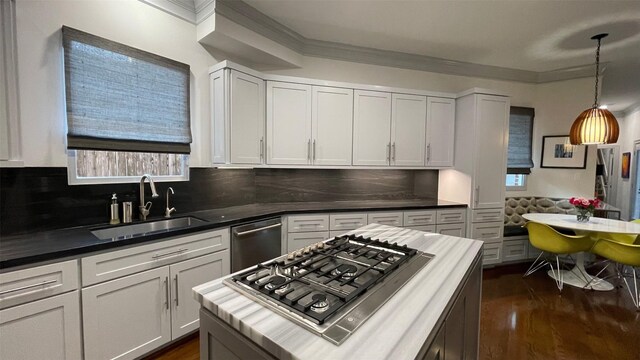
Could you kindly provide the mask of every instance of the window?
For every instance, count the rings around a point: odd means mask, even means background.
[[[510,110],[507,174],[505,183],[508,190],[526,190],[526,177],[531,171],[534,165],[532,159],[532,145],[534,110],[533,108],[517,107],[511,107]]]
[[[523,174],[507,174],[506,177],[506,184],[507,190],[515,191],[522,190],[526,190],[526,185],[527,175]]]
[[[62,27],[63,38],[67,120],[67,146],[69,158],[69,184],[136,181],[145,173],[173,180],[188,180],[188,156],[191,142],[189,89],[190,85],[190,71],[188,65],[70,28]]]

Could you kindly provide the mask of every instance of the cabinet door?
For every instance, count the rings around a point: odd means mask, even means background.
[[[329,237],[329,231],[323,232],[315,232],[293,233],[289,233],[287,237],[287,252],[292,252],[321,241],[327,240]]]
[[[200,304],[194,299],[191,288],[230,274],[230,255],[228,250],[224,250],[216,253],[181,262],[170,266],[171,279],[173,288],[171,292],[172,303],[171,308],[171,317],[172,339],[176,339],[194,330],[198,329],[199,325],[199,312]]]
[[[265,85],[263,80],[249,75],[232,70],[231,75],[230,118],[230,143],[231,163],[238,164],[261,164],[263,161],[264,147],[264,133],[265,111],[264,97]]]
[[[170,297],[169,267],[165,266],[82,289],[85,358],[90,359],[133,359],[154,349],[171,340]]]
[[[506,155],[509,107],[509,99],[505,97],[485,95],[478,95],[476,99],[476,122],[475,127],[476,131],[474,153],[474,177],[473,208],[500,208],[504,206],[504,194],[505,190],[504,179],[506,171]]]
[[[267,86],[267,154],[268,164],[288,165],[286,164],[303,165],[311,164],[311,105],[312,95],[311,86],[298,84],[268,81]]]
[[[424,166],[425,162],[425,143],[427,100],[425,96],[398,94],[392,94],[391,151],[391,164],[395,166]]]
[[[13,307],[0,311],[0,359],[24,360],[39,359],[82,359],[81,342],[79,295],[77,290],[69,293],[48,298]]]
[[[426,142],[427,146],[426,161],[426,165],[432,167],[453,167],[454,155],[455,125],[455,99],[437,98],[428,97],[427,102],[427,121]]]
[[[481,271],[480,267],[476,266],[465,285],[446,320],[445,329],[445,345],[444,358],[448,360],[454,359],[467,360],[474,360],[478,358],[480,307]]]
[[[353,152],[353,165],[360,165],[371,166],[380,165],[389,165],[390,153],[391,101],[391,93],[355,90],[354,93],[354,119]]]
[[[351,165],[352,156],[353,110],[353,90],[349,89],[326,87],[318,87],[314,86],[312,90],[312,157],[314,165]]]

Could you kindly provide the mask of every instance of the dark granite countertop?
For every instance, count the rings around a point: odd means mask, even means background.
[[[449,207],[468,207],[463,204],[433,199],[408,199],[404,200],[335,201],[331,202],[305,202],[253,204],[179,214],[174,217],[192,216],[205,220],[206,224],[189,228],[139,237],[114,241],[110,240],[101,240],[90,233],[92,229],[105,227],[105,224],[48,231],[43,232],[2,237],[0,241],[0,269],[3,269],[84,254],[96,251],[130,245],[139,244],[164,238],[239,224],[269,217],[291,214],[329,212],[347,212],[366,211],[423,209]],[[163,218],[150,218],[149,221],[160,220]]]

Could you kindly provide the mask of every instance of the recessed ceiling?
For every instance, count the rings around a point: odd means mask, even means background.
[[[543,72],[592,64],[595,57],[595,42],[589,37],[600,32],[607,32],[611,35],[603,41],[601,61],[608,63],[607,72],[616,72],[616,66],[624,66],[625,76],[617,76],[603,80],[603,100],[617,103],[613,110],[621,110],[640,99],[640,80],[640,66],[633,66],[640,58],[640,1],[599,1],[471,1],[363,0],[244,0],[250,5],[268,16],[307,38],[428,56],[472,63],[539,72]],[[615,94],[614,100],[607,99],[608,93]]]

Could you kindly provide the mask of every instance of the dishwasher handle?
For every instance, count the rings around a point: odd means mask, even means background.
[[[255,229],[245,231],[241,232],[234,232],[234,235],[237,236],[242,236],[246,235],[265,230],[277,227],[281,227],[282,225],[282,223],[278,223],[274,224],[262,227]]]

